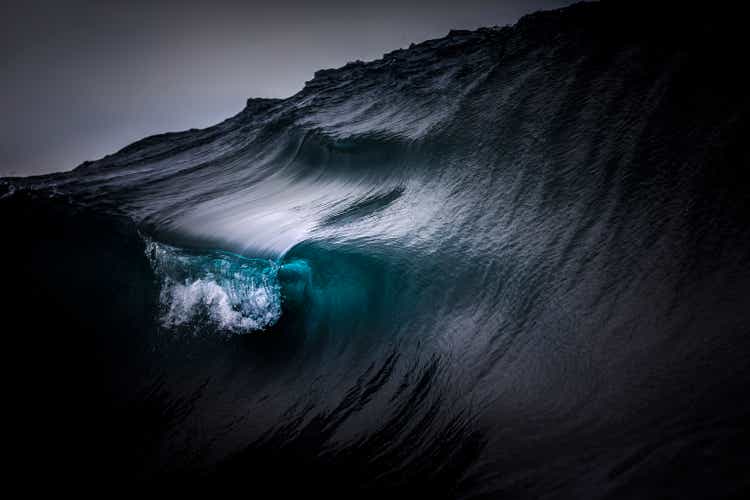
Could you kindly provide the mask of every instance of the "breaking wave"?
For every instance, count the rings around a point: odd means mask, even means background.
[[[731,19],[696,13],[683,19],[651,6],[646,16],[636,2],[603,1],[525,17],[514,27],[461,31],[384,55],[382,59],[318,72],[300,93],[285,99],[250,99],[244,111],[213,127],[151,137],[65,174],[0,181],[0,211],[7,234],[22,234],[17,245],[3,245],[4,261],[18,263],[19,311],[44,298],[56,318],[16,337],[45,339],[63,321],[79,326],[91,354],[78,344],[59,365],[90,368],[67,389],[97,403],[92,394],[115,394],[92,413],[111,411],[97,435],[111,437],[91,445],[91,456],[118,457],[123,476],[101,464],[101,477],[138,477],[184,485],[203,480],[278,491],[351,497],[365,491],[378,498],[395,494],[435,498],[615,498],[723,496],[701,488],[709,483],[729,496],[744,474],[749,366],[750,200],[741,172],[746,170],[750,82],[736,70],[746,56]],[[112,375],[92,389],[89,385],[102,371]]]

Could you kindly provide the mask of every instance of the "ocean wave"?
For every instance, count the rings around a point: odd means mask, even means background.
[[[635,475],[677,478],[688,485],[699,462],[691,450],[734,441],[736,424],[746,413],[750,269],[750,201],[738,166],[747,165],[748,82],[733,71],[744,55],[731,32],[694,18],[694,26],[643,14],[637,2],[593,2],[525,19],[517,27],[453,33],[371,61],[317,73],[300,93],[283,100],[251,100],[241,113],[209,129],[152,137],[66,174],[2,181],[0,203],[30,215],[26,197],[56,213],[64,203],[66,226],[91,245],[62,240],[48,256],[46,232],[8,217],[31,235],[9,263],[41,254],[50,261],[95,247],[100,223],[132,225],[143,234],[145,249],[121,258],[136,277],[151,271],[158,293],[148,284],[141,331],[156,327],[170,342],[142,340],[143,365],[183,381],[167,386],[175,395],[159,418],[199,394],[182,439],[164,430],[168,450],[217,450],[210,465],[230,457],[241,465],[225,469],[244,485],[253,470],[284,477],[305,475],[325,492],[342,483],[404,486],[409,497],[546,497],[655,496],[629,487]],[[107,255],[118,253],[100,242],[104,258],[82,259],[108,291]],[[72,282],[42,273],[28,283],[69,288]],[[699,42],[665,35],[666,25],[705,35]],[[182,472],[194,463],[181,452],[172,452],[173,469]],[[79,213],[95,213],[96,231],[76,224]]]

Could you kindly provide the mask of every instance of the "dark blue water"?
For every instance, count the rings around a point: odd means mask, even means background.
[[[65,174],[0,181],[0,211],[7,238],[2,259],[10,265],[9,333],[22,366],[35,368],[18,396],[31,416],[27,450],[54,450],[54,470],[76,483],[66,464],[115,483],[158,485],[173,489],[245,485],[250,492],[309,493],[343,496],[622,498],[730,496],[744,491],[748,436],[750,233],[747,184],[748,80],[737,71],[741,58],[735,25],[721,16],[677,16],[607,1],[525,18],[513,28],[460,32],[385,55],[381,60],[318,72],[300,93],[283,100],[251,99],[243,111],[215,127],[152,137]]]

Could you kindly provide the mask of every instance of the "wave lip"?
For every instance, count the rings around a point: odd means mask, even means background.
[[[166,330],[185,330],[194,334],[209,326],[226,334],[241,334],[265,329],[276,323],[281,315],[281,291],[277,275],[279,267],[273,261],[264,259],[252,259],[222,251],[203,252],[184,250],[151,240],[146,241],[146,254],[160,282],[160,323]]]

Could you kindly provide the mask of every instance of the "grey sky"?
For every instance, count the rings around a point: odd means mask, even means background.
[[[279,0],[265,2],[226,0],[203,1],[144,1],[26,0],[16,5],[0,0],[0,176],[37,174],[73,168],[84,160],[98,158],[150,134],[211,125],[240,111],[248,97],[285,97],[297,92],[318,68],[336,67],[355,59],[369,60],[400,47],[446,34],[451,29],[510,24],[531,11],[561,7],[572,1],[536,0],[391,1],[385,0],[367,2]]]

